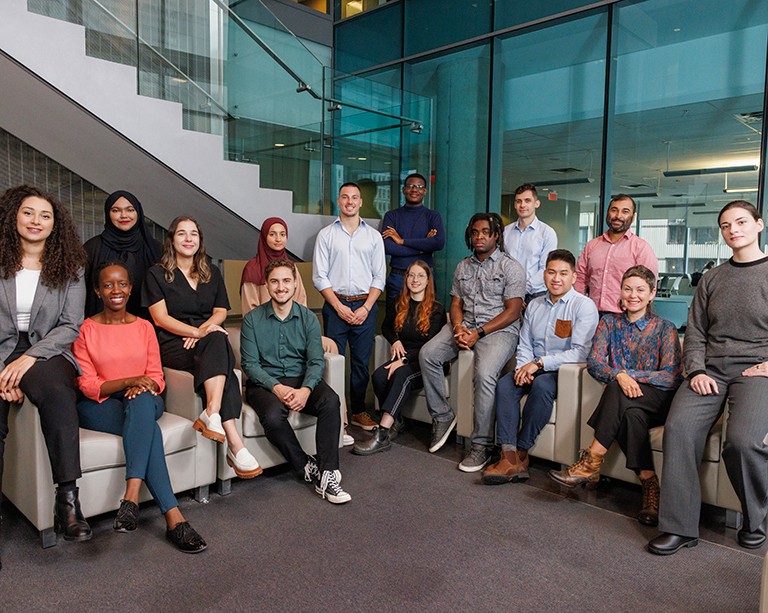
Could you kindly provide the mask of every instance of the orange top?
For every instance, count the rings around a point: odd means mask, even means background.
[[[88,317],[82,324],[79,336],[73,344],[73,352],[83,374],[76,381],[85,396],[100,403],[109,397],[100,394],[100,387],[104,382],[128,377],[147,375],[158,384],[160,393],[164,388],[164,381],[158,343],[154,329],[148,321],[138,318],[133,323],[118,325],[96,323]]]

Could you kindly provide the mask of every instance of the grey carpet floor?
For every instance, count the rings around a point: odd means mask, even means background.
[[[94,538],[86,543],[64,543],[42,551],[33,528],[6,504],[4,510],[0,610],[7,611],[386,611],[757,611],[761,557],[704,541],[699,546],[665,558],[649,555],[643,547],[656,531],[623,516],[523,484],[489,487],[480,485],[478,476],[457,472],[454,463],[400,445],[389,452],[364,459],[342,451],[343,486],[354,496],[351,504],[332,506],[286,472],[272,472],[251,481],[235,482],[230,497],[214,495],[205,506],[183,497],[181,510],[210,544],[207,551],[195,556],[180,554],[164,540],[164,522],[154,504],[143,505],[139,531],[120,535],[111,530],[112,515],[93,519]]]

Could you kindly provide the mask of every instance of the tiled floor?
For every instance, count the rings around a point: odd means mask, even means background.
[[[591,505],[634,518],[640,508],[641,500],[640,486],[604,477],[596,489],[576,488],[571,490],[559,486],[550,479],[547,474],[550,469],[560,467],[553,463],[532,457],[529,471],[530,479],[524,483],[504,485],[499,487],[533,487],[566,497],[570,497]],[[758,556],[765,556],[765,547],[754,550],[749,550],[739,547],[736,541],[736,530],[725,527],[725,510],[703,504],[701,519],[700,535],[702,539]],[[430,425],[406,419],[406,428],[394,442],[427,453],[427,448],[431,432]],[[458,463],[463,459],[464,449],[452,438],[435,455]],[[358,440],[364,440],[369,434],[358,428],[350,427],[347,431]],[[468,474],[467,479],[479,479],[479,474]],[[352,448],[346,447],[347,452]]]

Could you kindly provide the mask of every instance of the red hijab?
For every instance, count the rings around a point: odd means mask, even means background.
[[[265,269],[270,262],[276,259],[287,259],[286,249],[274,250],[269,247],[266,240],[269,231],[274,224],[281,224],[285,230],[287,239],[287,226],[284,220],[278,217],[270,217],[263,222],[260,232],[256,255],[244,267],[241,279],[241,288],[244,283],[252,283],[258,285],[266,285]]]

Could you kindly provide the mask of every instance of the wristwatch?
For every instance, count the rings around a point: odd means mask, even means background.
[[[544,368],[543,357],[542,359],[541,357],[537,359],[535,363],[536,365],[539,369],[543,369]]]
[[[478,336],[480,338],[484,338],[486,335],[486,333],[483,327],[479,327],[477,330]]]

